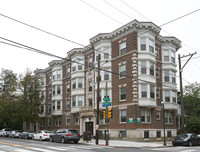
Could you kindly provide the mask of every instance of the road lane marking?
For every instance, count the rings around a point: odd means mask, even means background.
[[[52,151],[48,149],[35,148],[33,148],[33,147],[29,149],[34,150],[44,152],[58,152],[56,151]]]
[[[7,145],[20,147],[27,148],[32,148],[30,146],[20,145],[11,143],[1,142],[0,143],[0,144],[4,144]]]
[[[24,149],[16,149],[13,151],[20,152],[33,152],[35,151]]]
[[[190,149],[192,150],[185,150],[181,152],[190,152],[199,151],[195,149]]]
[[[7,152],[5,151],[4,151],[0,150],[0,152]]]
[[[51,147],[46,147],[49,149],[58,150],[62,150],[60,151],[65,150],[70,150],[72,149],[63,148]]]

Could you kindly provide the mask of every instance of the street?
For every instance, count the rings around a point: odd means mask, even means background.
[[[159,148],[151,147],[134,148],[132,147],[114,147],[110,146],[94,145],[78,143],[79,144],[65,143],[66,144],[57,143],[46,141],[39,141],[31,140],[7,138],[0,138],[0,152],[62,152],[67,151],[74,152],[72,151],[89,152],[117,152],[115,151],[124,152],[195,152],[200,151],[200,146],[188,147],[181,146],[173,147],[157,147]]]

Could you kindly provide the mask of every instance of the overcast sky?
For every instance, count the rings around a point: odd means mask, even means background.
[[[117,0],[0,0],[0,14],[2,14],[21,21],[44,30],[74,41],[84,45],[88,45],[90,37],[91,38],[99,33],[108,33],[135,19],[139,21],[151,21],[158,26],[193,11],[200,9],[200,0]],[[161,36],[174,36],[182,41],[182,48],[176,53],[182,55],[197,52],[193,59],[188,63],[184,69],[183,76],[183,84],[187,85],[196,81],[199,82],[200,76],[200,48],[200,41],[199,37],[200,33],[200,11],[197,12],[162,27]],[[29,46],[47,52],[63,57],[67,57],[67,51],[81,46],[71,43],[67,41],[41,32],[11,20],[0,15],[0,36]],[[8,69],[12,70],[16,73],[23,73],[27,68],[34,70],[37,68],[42,69],[48,67],[48,63],[53,60],[56,60],[57,58],[50,57],[26,50],[14,47],[0,43],[0,68]],[[119,10],[116,10],[108,4],[110,4]],[[94,6],[97,10],[88,6],[89,5]],[[176,76],[179,76],[178,71]],[[101,10],[104,14],[100,13]],[[186,57],[181,60],[187,59]],[[126,4],[130,6],[129,8]]]

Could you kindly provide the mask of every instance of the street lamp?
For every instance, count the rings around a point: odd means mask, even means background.
[[[166,142],[165,129],[165,111],[164,102],[162,100],[161,104],[163,105],[163,126],[164,136],[164,140],[163,145],[166,146]]]

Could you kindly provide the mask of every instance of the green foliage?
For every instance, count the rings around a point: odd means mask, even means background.
[[[41,103],[42,99],[40,97],[41,85],[40,87],[39,77],[35,76],[33,76],[31,72],[27,70],[27,71],[24,76],[21,76],[19,80],[16,74],[9,70],[2,69],[0,76],[0,128],[3,128],[8,127],[14,129],[22,129],[22,125],[23,121],[30,122],[35,122],[39,121],[39,107]]]
[[[186,114],[190,116],[193,116],[200,117],[200,84],[196,82],[192,84],[185,87],[184,90],[184,99],[183,97],[184,103],[184,109]]]
[[[192,116],[194,117],[191,117],[187,120],[186,131],[191,133],[195,133],[199,134],[200,132],[200,118],[196,117]]]

